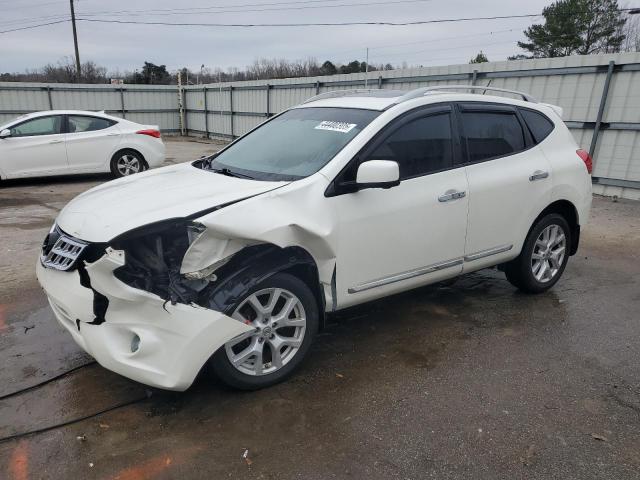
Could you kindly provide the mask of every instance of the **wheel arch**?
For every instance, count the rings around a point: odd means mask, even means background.
[[[562,215],[568,223],[571,230],[571,236],[570,255],[574,255],[577,251],[579,245],[580,235],[580,227],[578,211],[576,207],[571,201],[565,199],[561,199],[553,202],[540,212],[531,225],[528,233],[531,231],[540,219],[549,214],[554,213]]]
[[[263,281],[278,273],[289,273],[304,282],[312,292],[316,300],[319,312],[320,328],[324,327],[325,309],[325,300],[320,283],[318,268],[312,255],[303,247],[293,246],[282,248],[273,244],[265,243],[246,247],[239,252],[226,265],[215,271],[218,280],[214,282],[202,292],[202,304],[206,303],[208,307],[222,312],[226,314],[230,314],[236,302],[258,284]]]

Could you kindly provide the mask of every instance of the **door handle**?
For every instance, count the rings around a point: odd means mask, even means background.
[[[448,190],[443,194],[438,197],[438,201],[441,202],[446,202],[462,198],[466,196],[466,192],[464,191],[459,191],[455,190],[451,189],[453,190]]]
[[[48,143],[51,144],[56,144],[61,143],[64,141],[60,139],[57,140],[52,140]]]
[[[118,136],[121,134],[117,133],[111,133],[107,134],[107,136]]]
[[[537,170],[529,177],[529,181],[534,181],[544,179],[548,177],[549,175],[548,171]]]

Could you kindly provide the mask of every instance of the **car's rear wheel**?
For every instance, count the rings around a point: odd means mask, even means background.
[[[112,157],[111,164],[111,171],[114,176],[118,178],[131,175],[145,170],[145,166],[146,164],[141,154],[133,150],[123,150],[118,152]]]
[[[215,374],[228,385],[239,389],[250,390],[267,387],[285,379],[299,366],[309,349],[319,325],[319,314],[316,299],[307,285],[297,277],[284,273],[279,273],[260,283],[239,300],[233,308],[232,317],[253,327],[253,330],[230,341],[212,356],[210,364]]]
[[[522,251],[518,257],[506,265],[505,272],[508,280],[520,290],[530,293],[541,293],[551,288],[560,279],[568,261],[571,242],[571,232],[568,224],[563,216],[554,213],[545,216],[536,223],[527,236]]]

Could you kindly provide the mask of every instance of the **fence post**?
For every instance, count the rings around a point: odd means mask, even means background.
[[[187,94],[189,90],[183,88],[183,101],[184,123],[184,133],[183,135],[187,136],[189,135],[188,130],[188,117],[189,111],[187,99]]]
[[[204,113],[204,117],[205,129],[206,138],[209,139],[208,117],[208,113],[207,92],[207,87],[203,86]]]
[[[270,84],[266,84],[266,117],[269,118],[270,118],[270,91],[271,87]]]
[[[184,105],[181,72],[179,71],[177,75],[177,85],[178,103],[179,123],[181,137],[185,135],[185,120]]]
[[[53,110],[52,94],[51,93],[52,88],[51,86],[47,86],[46,88],[48,99],[49,106],[49,110]]]
[[[315,94],[318,95],[320,91],[320,82],[318,81],[316,81],[315,88]]]
[[[592,158],[595,166],[595,161],[594,156],[602,121],[611,80],[615,64],[615,61],[611,60],[608,65],[607,74],[601,98],[598,112],[589,150],[589,154]]]
[[[124,87],[121,87],[120,89],[121,109],[122,114],[123,118],[126,118],[125,100],[124,97]]]
[[[382,75],[379,75],[378,78],[378,89],[382,89],[383,78]]]
[[[230,117],[230,122],[231,138],[233,141],[234,137],[234,123],[233,102],[233,87],[231,84],[229,87],[229,99],[230,105],[229,109]]]
[[[474,68],[472,76],[471,85],[474,86],[476,85],[478,70]]]

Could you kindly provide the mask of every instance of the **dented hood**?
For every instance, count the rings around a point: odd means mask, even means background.
[[[153,170],[105,183],[81,194],[71,201],[61,212],[56,221],[62,230],[80,239],[92,242],[105,242],[136,227],[167,219],[188,216],[197,212],[260,194],[272,190],[288,183],[259,181],[230,177],[197,168],[188,163]]]

